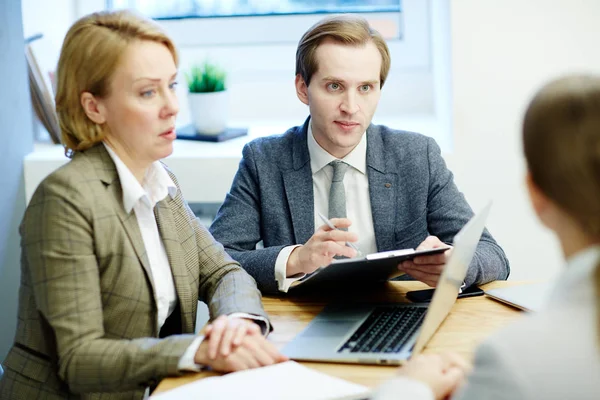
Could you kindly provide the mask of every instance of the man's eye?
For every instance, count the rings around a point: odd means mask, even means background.
[[[364,92],[368,92],[370,90],[371,86],[369,85],[362,85],[361,87],[361,91]]]
[[[340,84],[336,83],[330,83],[328,86],[330,90],[332,90],[336,91],[340,89]]]

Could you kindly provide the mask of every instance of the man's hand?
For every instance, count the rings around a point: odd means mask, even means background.
[[[205,332],[206,338],[199,347],[195,355],[194,360],[197,364],[206,365],[217,371],[229,372],[269,365],[288,360],[288,358],[280,354],[274,346],[264,338],[258,325],[251,321],[238,318],[230,318],[222,316],[206,327]]]
[[[435,287],[440,277],[446,263],[450,256],[452,249],[450,249],[444,253],[432,255],[415,257],[413,260],[408,260],[403,262],[398,265],[399,270],[408,274],[414,278],[425,283],[430,286]],[[420,250],[431,249],[449,246],[442,242],[435,236],[428,236],[417,248],[416,250]]]
[[[419,355],[411,359],[410,361],[400,368],[398,374],[402,376],[420,381],[430,387],[433,392],[436,399],[444,399],[453,393],[464,380],[466,375],[470,369],[469,364],[461,357],[452,353],[445,353],[441,354],[433,354]]]
[[[289,277],[301,273],[311,273],[320,267],[328,265],[332,262],[334,255],[343,256],[351,258],[356,256],[356,251],[350,247],[346,246],[345,242],[355,242],[359,239],[355,233],[339,230],[334,230],[326,225],[322,225],[307,242],[305,245],[295,248],[290,255],[287,263],[286,274]],[[329,221],[338,228],[346,228],[351,225],[351,221],[346,218],[334,218]]]

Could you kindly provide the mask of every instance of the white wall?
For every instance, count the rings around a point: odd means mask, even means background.
[[[32,0],[22,0],[21,4],[23,20],[23,29],[25,38],[41,32],[44,36],[36,48],[36,54],[40,59],[40,63],[44,66],[49,66],[56,65],[61,45],[68,29],[75,20],[75,0],[54,0],[50,1]]]
[[[487,197],[495,200],[489,228],[506,251],[512,266],[512,279],[530,279],[555,274],[562,263],[556,241],[535,219],[527,201],[523,183],[524,161],[521,153],[520,126],[522,115],[528,101],[536,89],[546,81],[560,74],[575,71],[589,71],[600,72],[600,28],[597,21],[600,16],[600,0],[502,0],[451,0],[453,113],[455,138],[455,152],[448,159],[460,185],[474,206],[482,205]]]

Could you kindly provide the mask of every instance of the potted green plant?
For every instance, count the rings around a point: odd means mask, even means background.
[[[201,65],[194,65],[186,76],[188,86],[190,111],[196,131],[200,134],[207,134],[216,135],[226,130],[228,119],[228,94],[226,84],[226,73],[224,69],[215,64],[206,61]]]

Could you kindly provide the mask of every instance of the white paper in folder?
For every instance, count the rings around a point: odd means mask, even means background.
[[[275,400],[285,399],[296,400],[351,400],[368,398],[370,392],[369,388],[327,375],[312,369],[303,366],[293,361],[282,363],[255,369],[232,373],[221,376],[207,378],[183,385],[175,389],[166,392],[151,396],[150,400],[201,399],[240,400],[240,399]]]

